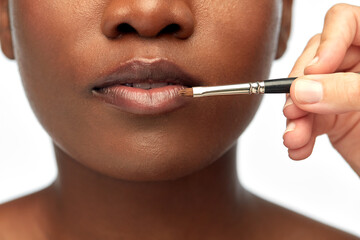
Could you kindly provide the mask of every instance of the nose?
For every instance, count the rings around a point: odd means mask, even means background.
[[[171,1],[167,0],[112,0],[107,6],[104,12],[101,25],[102,32],[106,37],[111,39],[118,38],[127,34],[136,34],[141,37],[151,38],[152,37],[157,37],[161,35],[170,35],[179,39],[184,39],[188,38],[193,34],[194,28],[194,16],[189,6],[182,0],[175,0]]]

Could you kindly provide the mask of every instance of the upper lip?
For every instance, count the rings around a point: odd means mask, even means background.
[[[197,86],[202,85],[200,80],[194,77],[180,68],[180,67],[173,63],[167,60],[163,59],[155,59],[151,60],[141,59],[133,59],[122,64],[100,79],[93,89],[96,90],[116,85],[128,83],[145,82],[170,82],[189,87]]]

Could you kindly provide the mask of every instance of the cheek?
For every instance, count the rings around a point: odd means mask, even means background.
[[[278,0],[267,0],[237,1],[207,1],[200,7],[199,18],[204,20],[199,22],[198,29],[202,44],[198,46],[198,52],[206,53],[199,56],[204,58],[200,63],[208,62],[207,68],[216,69],[219,74],[214,77],[216,82],[213,84],[220,84],[238,82],[244,82],[261,80],[267,77],[270,71],[271,63],[275,57],[281,18],[281,12],[280,5]],[[215,5],[214,2],[220,2]],[[201,64],[197,67],[201,68]]]
[[[90,6],[95,6],[87,3],[96,1],[84,1],[56,0],[52,1],[12,0],[10,8],[11,12],[16,56],[24,88],[32,108],[41,123],[51,135],[58,135],[59,128],[70,129],[64,124],[72,121],[75,125],[80,123],[76,121],[80,114],[86,114],[81,110],[88,104],[83,101],[79,102],[79,94],[87,94],[84,82],[90,79],[90,74],[97,57],[94,52],[89,50],[82,55],[76,49],[75,44],[83,45],[84,43],[79,40],[85,33],[89,33],[91,25],[92,34],[99,23],[97,19],[102,19],[98,12],[91,10]],[[95,34],[88,35],[90,41]]]

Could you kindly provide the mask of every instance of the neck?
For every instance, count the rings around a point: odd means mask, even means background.
[[[148,238],[150,233],[156,239],[159,235],[174,239],[174,235],[183,239],[187,236],[182,234],[201,230],[202,226],[215,230],[220,221],[225,223],[227,219],[232,219],[242,198],[243,190],[238,180],[236,168],[236,144],[219,159],[206,168],[177,180],[157,182],[132,182],[111,178],[100,174],[85,167],[72,159],[55,146],[58,169],[58,176],[54,184],[50,187],[54,200],[57,204],[54,211],[58,226],[64,226],[61,231],[81,239],[117,239],[127,237],[138,239]]]

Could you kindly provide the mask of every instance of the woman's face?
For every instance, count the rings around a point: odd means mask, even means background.
[[[221,85],[260,80],[267,77],[277,49],[280,29],[282,0],[177,0],[173,1],[163,0],[36,0],[9,0],[14,52],[29,101],[38,119],[50,135],[58,149],[83,165],[103,174],[120,179],[140,181],[152,181],[174,179],[187,175],[207,166],[220,157],[233,146],[255,113],[260,101],[259,96],[230,96],[206,98],[164,100],[166,91],[176,90],[179,85]],[[118,68],[121,81],[103,91],[99,90],[107,76]],[[134,89],[136,82],[147,84],[161,83],[159,87],[172,81],[175,85],[149,90]],[[174,65],[191,76],[192,80],[172,71]],[[119,84],[134,84],[127,87]],[[168,62],[173,64],[169,69]]]

